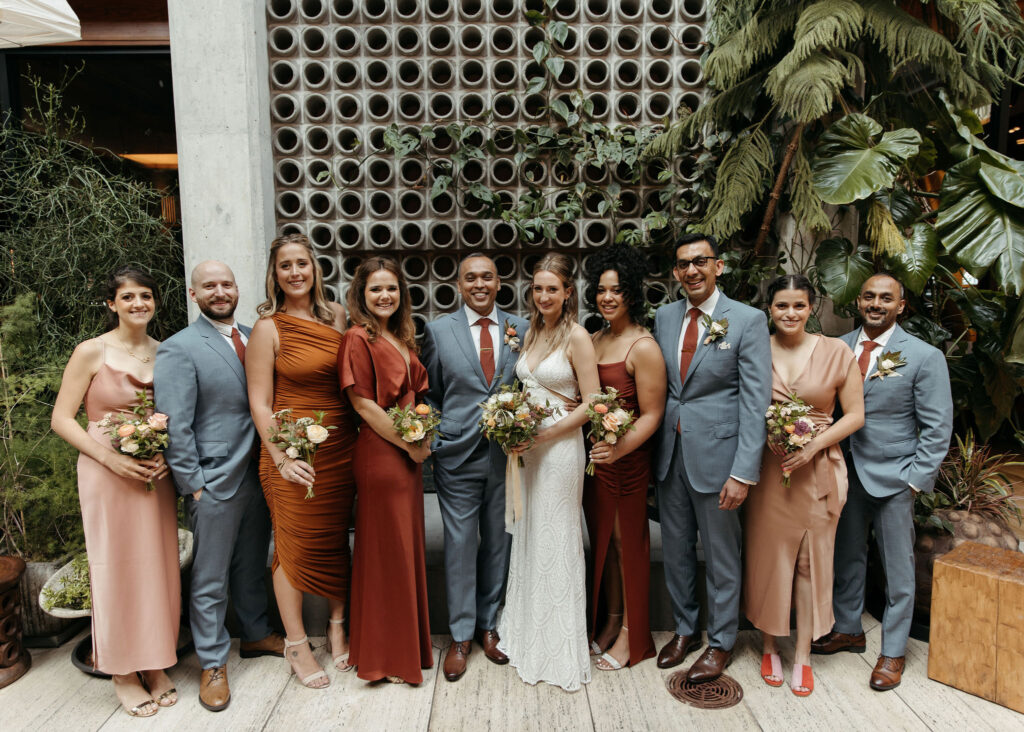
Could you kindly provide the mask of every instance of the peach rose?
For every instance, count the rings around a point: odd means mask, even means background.
[[[606,414],[608,411],[608,406],[602,403],[597,403],[599,404],[595,404],[593,408],[596,413],[601,414]]]
[[[605,430],[609,432],[617,432],[621,425],[619,418],[613,413],[605,415],[602,421],[602,425]]]
[[[168,415],[161,413],[155,412],[148,418],[147,423],[151,429],[158,431],[162,431],[166,430],[168,421]]]
[[[794,433],[795,429],[795,424],[790,423],[792,424],[789,424],[784,427],[784,431],[790,434]]]
[[[128,437],[135,433],[136,429],[134,425],[125,423],[119,426],[117,430],[117,435],[122,438]]]
[[[320,425],[314,424],[308,426],[306,429],[306,433],[309,440],[315,444],[319,444],[323,442],[328,438],[329,434],[328,429]]]
[[[423,416],[429,415],[431,411],[430,405],[423,403],[416,405],[415,410],[416,414]]]

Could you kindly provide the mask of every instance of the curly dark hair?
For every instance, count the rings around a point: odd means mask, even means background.
[[[600,276],[607,271],[613,271],[617,273],[630,318],[635,325],[645,323],[647,309],[644,297],[644,286],[650,267],[647,256],[639,249],[629,245],[619,243],[602,247],[589,258],[586,265],[587,291],[586,305],[589,311],[600,314],[597,304],[597,295]]]

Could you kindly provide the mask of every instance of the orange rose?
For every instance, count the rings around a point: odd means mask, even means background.
[[[621,423],[618,418],[613,412],[605,415],[602,421],[603,428],[609,432],[614,433],[621,427]]]
[[[608,406],[602,403],[597,403],[599,404],[595,404],[593,408],[596,413],[601,414],[605,414],[609,411]]]
[[[790,434],[793,434],[795,430],[795,424],[789,424],[784,427],[784,431]]]
[[[134,425],[130,424],[123,424],[118,427],[117,433],[120,438],[128,437],[135,433],[136,429]]]
[[[415,407],[416,414],[423,416],[430,414],[431,410],[430,406],[424,403],[421,403]]]

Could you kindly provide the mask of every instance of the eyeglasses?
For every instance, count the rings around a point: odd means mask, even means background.
[[[717,261],[717,258],[713,256],[699,256],[689,260],[683,259],[677,259],[676,264],[677,269],[685,271],[691,264],[700,269],[704,268],[709,262]]]

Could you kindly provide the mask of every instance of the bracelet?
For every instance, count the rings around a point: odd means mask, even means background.
[[[277,464],[277,468],[279,471],[283,470],[287,460],[291,460],[293,459],[287,456],[286,456]]]

